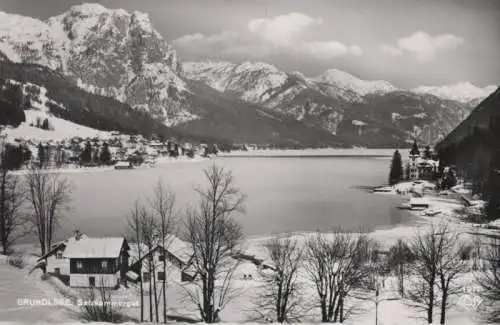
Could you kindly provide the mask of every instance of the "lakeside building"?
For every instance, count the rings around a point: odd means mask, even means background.
[[[38,262],[44,262],[47,272],[56,276],[71,287],[87,288],[98,287],[107,287],[116,288],[122,283],[126,283],[126,273],[128,270],[129,246],[126,240],[122,237],[91,238],[77,232],[74,237],[68,239],[53,246],[51,250],[46,254],[38,259]]]

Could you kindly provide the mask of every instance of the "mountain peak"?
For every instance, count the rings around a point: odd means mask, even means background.
[[[440,86],[422,86],[411,89],[412,92],[420,94],[425,93],[433,95],[443,99],[452,100],[464,103],[470,102],[477,99],[482,99],[486,97],[494,91],[497,87],[492,85],[482,88],[480,88],[467,81],[463,81],[455,84]]]
[[[81,4],[70,6],[70,9],[65,13],[69,14],[83,16],[98,16],[106,13],[127,14],[127,11],[123,9],[109,9],[98,3],[85,3]]]
[[[360,79],[357,77],[344,71],[336,69],[328,69],[322,74],[313,80],[322,83],[336,85],[347,90],[352,91],[359,94],[363,96],[368,94],[375,93],[382,94],[398,90],[398,89],[388,82],[382,80],[368,81]]]

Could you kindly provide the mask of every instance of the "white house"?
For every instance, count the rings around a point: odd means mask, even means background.
[[[159,244],[149,251],[143,251],[140,259],[137,259],[130,267],[130,269],[141,276],[144,282],[152,280],[153,273],[157,282],[162,282],[166,277],[175,281],[191,281],[195,278],[196,273],[192,268],[191,264],[193,253],[191,246],[174,235],[168,235],[165,241],[165,249]],[[167,274],[163,273],[163,261],[166,261],[166,266]],[[149,267],[151,262],[152,268]]]
[[[46,268],[47,272],[52,274],[69,276],[70,271],[69,268],[69,259],[64,256],[64,252],[67,245],[72,242],[87,238],[87,236],[77,231],[76,231],[74,236],[67,239],[52,246],[52,249],[43,256],[39,258],[37,262],[45,261]]]
[[[72,287],[117,287],[121,282],[125,281],[128,268],[129,246],[126,240],[121,237],[93,238],[88,237],[75,241],[68,242],[64,251],[63,256],[69,260],[69,285]]]

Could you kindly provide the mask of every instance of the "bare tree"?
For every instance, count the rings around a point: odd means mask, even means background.
[[[49,173],[39,169],[35,168],[30,170],[26,177],[26,194],[31,213],[27,218],[35,229],[41,248],[42,255],[49,251],[58,226],[63,214],[69,207],[73,187],[66,178],[62,178],[56,173]]]
[[[155,318],[158,323],[158,311],[155,307],[159,306],[158,305],[156,289],[156,261],[152,253],[153,249],[157,247],[158,240],[157,231],[157,225],[156,221],[154,217],[150,212],[146,210],[141,221],[141,237],[143,242],[147,249],[149,254],[146,259],[147,263],[147,270],[150,277],[148,282],[149,286],[148,294],[149,298],[149,319],[152,323]]]
[[[461,259],[460,252],[464,246],[459,235],[451,232],[445,226],[440,229],[438,236],[440,245],[439,249],[440,253],[438,267],[438,275],[439,279],[438,286],[441,292],[440,307],[440,324],[445,324],[446,318],[446,312],[450,307],[450,297],[463,291],[456,286],[457,277],[462,273],[466,272],[467,268],[466,262]]]
[[[289,236],[283,238],[275,237],[268,241],[265,245],[274,269],[271,273],[266,270],[262,270],[263,286],[263,293],[259,294],[257,306],[256,310],[261,318],[270,318],[268,314],[274,314],[273,320],[280,323],[299,320],[304,311],[304,302],[301,297],[300,288],[301,284],[299,280],[298,273],[302,264],[303,250],[296,241]]]
[[[231,287],[232,278],[236,265],[232,256],[237,246],[243,238],[241,226],[231,217],[234,212],[243,212],[243,205],[245,197],[234,184],[232,173],[214,164],[204,171],[208,184],[207,189],[197,189],[200,199],[198,207],[188,212],[187,221],[187,232],[186,236],[192,246],[193,254],[192,265],[201,279],[201,293],[190,294],[191,299],[197,304],[201,317],[205,322],[210,323],[218,321],[220,312],[233,297]]]
[[[492,242],[485,251],[485,258],[489,267],[477,277],[477,281],[483,290],[482,291],[482,297],[485,303],[483,307],[486,307],[484,314],[487,322],[492,323],[496,323],[500,322],[500,241],[497,239]]]
[[[10,251],[11,246],[15,243],[15,241],[27,234],[27,230],[25,226],[26,221],[25,216],[22,210],[22,206],[25,198],[18,176],[8,173],[7,170],[0,170],[0,237],[3,253],[6,254]]]
[[[389,268],[394,271],[398,279],[399,294],[404,297],[405,288],[404,287],[404,281],[407,275],[409,265],[413,262],[414,258],[413,254],[410,248],[402,239],[398,239],[398,241],[389,249],[389,253],[388,260]]]
[[[153,198],[151,201],[151,206],[157,220],[158,231],[160,239],[160,243],[163,253],[164,254],[171,241],[169,236],[175,232],[175,226],[177,217],[177,213],[175,207],[175,194],[164,185],[160,179],[154,188],[154,193]],[[163,321],[165,324],[167,321],[166,288],[167,260],[164,255],[162,265],[163,279],[162,283]],[[156,306],[157,310],[158,306]]]
[[[136,201],[133,208],[130,211],[127,220],[129,230],[132,234],[136,243],[137,247],[138,260],[142,260],[142,228],[143,220],[147,214],[146,208],[138,201]],[[141,267],[139,276],[140,292],[140,321],[143,322],[144,320],[144,293],[142,271],[142,267]]]
[[[449,306],[449,296],[455,293],[452,287],[453,282],[459,273],[463,270],[460,258],[457,235],[450,233],[447,225],[442,223],[437,226],[432,225],[429,231],[425,233],[418,233],[415,237],[411,246],[411,249],[415,258],[414,269],[418,279],[408,291],[407,301],[409,305],[415,308],[426,312],[426,319],[428,323],[432,323],[434,315],[434,309],[437,305],[441,305],[441,324],[444,324],[446,314],[446,310]],[[441,297],[439,297],[439,289],[441,292]]]
[[[80,317],[84,320],[90,322],[98,322],[119,323],[123,322],[123,317],[118,310],[113,304],[112,289],[105,286],[104,280],[101,280],[101,285],[97,288],[91,288],[86,294],[85,299],[80,307]]]
[[[345,309],[345,301],[350,291],[360,287],[370,273],[370,269],[366,266],[369,260],[370,241],[363,235],[356,238],[352,234],[346,233],[339,229],[331,233],[332,239],[327,239],[326,235],[318,234],[308,240],[306,245],[307,259],[305,266],[310,278],[313,282],[318,296],[323,322],[343,322],[352,310]]]

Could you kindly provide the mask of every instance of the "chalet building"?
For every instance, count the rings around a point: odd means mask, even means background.
[[[46,271],[50,274],[61,276],[69,276],[70,272],[69,265],[69,260],[64,254],[67,245],[72,242],[77,241],[88,238],[86,235],[76,231],[73,237],[68,238],[64,241],[59,242],[53,245],[52,246],[51,250],[37,260],[38,264],[43,261],[46,267]]]
[[[126,281],[126,273],[128,270],[129,246],[126,240],[122,237],[92,238],[86,238],[68,242],[64,250],[63,257],[67,258],[69,262],[69,285],[72,287],[118,287],[121,283]]]
[[[193,255],[190,245],[173,235],[169,235],[165,241],[165,249],[160,245],[158,245],[143,255],[130,266],[130,270],[142,277],[143,282],[151,281],[153,276],[160,282],[164,280],[166,276],[177,281],[192,281],[196,278],[196,273],[193,269],[191,264]],[[163,273],[163,262],[166,261],[167,276]],[[153,270],[149,268],[150,263],[154,266]]]

